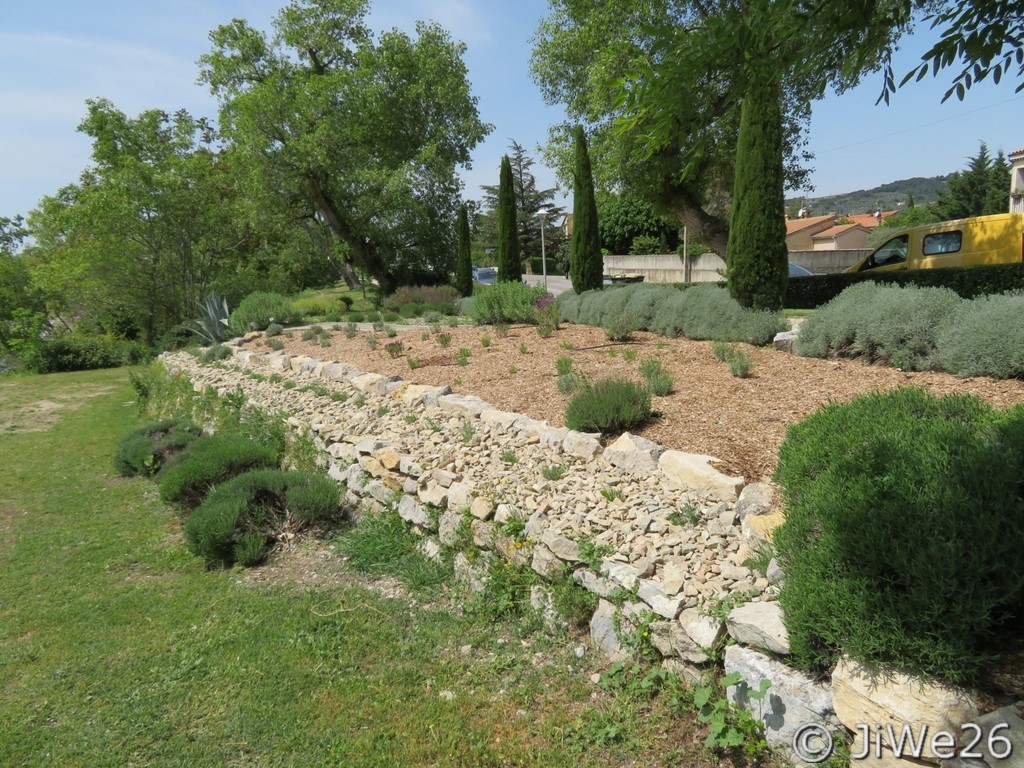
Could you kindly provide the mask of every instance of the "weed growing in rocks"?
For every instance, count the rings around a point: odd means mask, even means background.
[[[669,523],[683,527],[697,525],[701,519],[700,514],[696,507],[691,503],[687,503],[682,509],[670,513],[666,518]]]
[[[544,479],[551,481],[559,481],[565,474],[566,470],[563,466],[551,464],[553,465],[548,465],[542,468],[541,473]]]
[[[610,502],[616,500],[621,501],[625,501],[625,496],[621,489],[607,487],[601,489],[600,492],[601,496]]]
[[[475,430],[472,423],[468,421],[464,421],[462,427],[462,438],[463,442],[468,443],[472,441],[475,435]]]
[[[507,464],[513,465],[518,462],[518,458],[514,451],[506,451],[501,454],[501,461]]]

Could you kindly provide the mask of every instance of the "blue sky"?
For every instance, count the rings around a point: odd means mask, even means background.
[[[196,115],[216,116],[215,104],[204,88],[196,84],[196,58],[208,50],[208,31],[237,16],[264,30],[285,0],[97,0],[91,3],[51,0],[44,3],[12,3],[4,10],[0,36],[0,217],[27,213],[41,197],[76,179],[89,160],[89,140],[76,132],[87,98],[106,97],[129,115],[151,107],[172,111],[183,107]],[[868,75],[864,85],[842,96],[831,96],[814,106],[809,147],[816,153],[813,196],[867,188],[902,178],[934,175],[959,169],[984,139],[993,150],[1024,148],[1024,93],[1014,95],[1011,77],[997,87],[986,81],[971,91],[965,102],[939,103],[949,76],[912,85],[897,93],[892,106],[874,106],[881,82],[879,75]],[[513,138],[530,150],[546,140],[548,126],[565,117],[560,107],[546,107],[529,75],[530,36],[547,9],[547,0],[376,0],[369,22],[375,29],[411,28],[416,19],[435,19],[469,46],[465,58],[482,118],[496,128],[474,153],[473,168],[463,174],[467,197],[480,197],[479,185],[496,183],[499,160]],[[926,47],[926,33],[906,42],[896,65],[898,72],[906,71]],[[540,185],[555,186],[554,174],[539,165],[535,167]]]

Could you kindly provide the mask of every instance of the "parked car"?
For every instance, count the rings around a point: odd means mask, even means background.
[[[493,267],[474,267],[473,272],[473,278],[474,282],[485,285],[489,285],[495,282],[497,275],[497,269]]]
[[[873,270],[888,271],[903,269],[919,269],[1008,263],[1024,261],[1024,213],[1008,213],[954,220],[909,228],[898,232],[865,258],[845,271],[856,272]]]
[[[788,274],[789,278],[796,277],[813,276],[814,273],[802,266],[793,262],[788,262]]]

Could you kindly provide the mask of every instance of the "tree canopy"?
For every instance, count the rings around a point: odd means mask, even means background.
[[[465,48],[438,25],[417,23],[415,39],[396,29],[374,38],[365,24],[367,0],[294,0],[275,18],[271,37],[237,19],[211,32],[212,51],[200,58],[201,78],[221,102],[221,130],[261,186],[287,201],[303,200],[312,205],[333,233],[345,243],[354,266],[373,277],[385,293],[401,282],[445,282],[451,273],[456,214],[461,186],[455,169],[470,162],[470,152],[491,128],[480,121],[462,58]]]

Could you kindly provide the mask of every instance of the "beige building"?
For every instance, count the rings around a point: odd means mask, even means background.
[[[1008,155],[1008,159],[1011,164],[1011,176],[1009,210],[1010,213],[1024,213],[1024,147],[1012,152]]]

